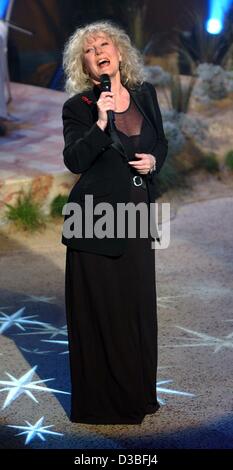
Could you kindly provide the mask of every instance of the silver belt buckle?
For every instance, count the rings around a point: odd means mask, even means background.
[[[141,186],[143,183],[143,181],[141,177],[142,176],[136,175],[133,177],[133,182],[135,186]]]

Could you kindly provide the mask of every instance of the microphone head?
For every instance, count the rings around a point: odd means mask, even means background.
[[[102,74],[100,77],[100,87],[101,91],[111,91],[111,82],[110,78],[108,74]]]

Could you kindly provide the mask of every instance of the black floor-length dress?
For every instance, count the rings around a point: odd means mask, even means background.
[[[153,413],[159,408],[156,393],[157,349],[157,323],[156,300],[155,255],[150,238],[139,238],[139,225],[137,220],[137,238],[128,238],[126,251],[122,256],[115,257],[100,255],[77,250],[67,247],[65,289],[71,375],[71,421],[92,424],[140,424],[147,413]],[[131,100],[128,110],[122,113],[116,113],[116,123],[118,134],[131,157],[135,152],[146,152],[150,145],[150,127]],[[147,189],[131,184],[131,201],[135,203],[148,202]],[[132,176],[136,172],[132,170]]]

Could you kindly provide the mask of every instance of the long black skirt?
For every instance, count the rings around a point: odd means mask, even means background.
[[[67,248],[66,259],[65,294],[70,358],[71,382],[71,413],[70,418],[72,422],[94,424],[141,424],[145,415],[156,412],[159,407],[156,394],[157,350],[157,325],[155,259],[155,251],[151,246],[151,239],[138,237],[127,239],[127,250],[123,255],[116,257],[95,254]],[[148,201],[147,189],[132,186],[130,200],[135,203]]]

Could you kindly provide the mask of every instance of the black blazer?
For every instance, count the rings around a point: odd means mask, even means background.
[[[130,179],[130,167],[123,148],[114,142],[107,130],[102,131],[96,123],[98,119],[98,112],[96,104],[100,93],[99,87],[94,86],[92,90],[88,90],[73,96],[64,103],[62,111],[64,142],[65,141],[63,153],[65,165],[71,172],[82,175],[72,189],[67,202],[76,202],[82,207],[83,227],[83,233],[82,238],[66,238],[62,233],[62,243],[72,248],[84,251],[112,256],[119,256],[125,251],[127,240],[124,238],[106,238],[101,239],[96,237],[88,238],[85,234],[85,213],[84,209],[85,199],[85,194],[93,194],[93,209],[98,202],[109,202],[115,209],[117,202],[129,203]],[[152,123],[154,130],[154,144],[149,153],[153,154],[156,158],[156,170],[150,174],[144,175],[149,193],[149,202],[155,202],[155,177],[160,171],[167,154],[168,143],[163,130],[162,120],[155,89],[150,83],[145,82],[133,90],[126,87],[135,103],[145,118]],[[65,211],[64,222],[74,213]],[[94,223],[100,216],[93,216]]]

